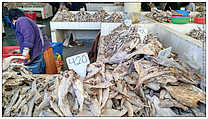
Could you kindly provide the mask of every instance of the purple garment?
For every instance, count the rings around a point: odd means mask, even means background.
[[[25,17],[21,17],[17,19],[16,24],[16,37],[20,46],[20,50],[22,54],[24,47],[27,47],[31,49],[30,52],[30,57],[31,61],[29,62],[25,61],[25,64],[29,64],[35,60],[40,54],[41,51],[42,53],[42,43],[39,32],[38,27],[30,18]],[[48,41],[47,41],[45,37],[43,37],[44,41],[44,51],[51,47],[51,46]]]

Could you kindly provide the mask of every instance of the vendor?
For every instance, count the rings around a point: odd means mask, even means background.
[[[83,2],[63,2],[59,3],[60,5],[59,4],[59,9],[66,8],[67,8],[71,11],[80,11],[82,9],[85,11],[87,11],[87,8],[85,3]]]
[[[9,12],[9,17],[12,22],[15,26],[16,32],[16,37],[18,42],[20,46],[20,51],[25,58],[24,63],[25,66],[27,66],[27,70],[35,74],[56,74],[57,72],[57,70],[55,62],[53,55],[52,48],[48,41],[46,39],[42,34],[42,33],[36,24],[29,18],[25,17],[24,13],[21,10],[17,9],[10,9]]]
[[[80,9],[84,8],[85,11],[87,11],[87,8],[85,3],[81,2],[72,2],[70,8],[69,7],[70,11],[80,11]]]

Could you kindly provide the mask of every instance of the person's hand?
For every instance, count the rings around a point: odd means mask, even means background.
[[[25,56],[25,60],[30,60],[30,56],[29,51]]]
[[[29,48],[25,47],[23,50],[23,53],[22,54],[25,58],[25,60],[30,60]]]

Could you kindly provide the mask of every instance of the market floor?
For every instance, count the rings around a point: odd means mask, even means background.
[[[68,69],[66,61],[66,58],[70,56],[78,54],[84,52],[88,52],[90,50],[93,39],[80,39],[78,40],[84,43],[84,45],[82,46],[75,46],[71,48],[67,47],[63,47],[63,51],[62,58],[64,63],[63,68],[62,70],[66,70]],[[3,47],[6,46],[18,46],[18,43],[16,39],[16,35],[15,30],[7,27],[6,29],[5,27],[6,36],[2,38],[2,43]],[[46,36],[50,43],[51,42],[50,25],[51,18],[45,20],[41,20],[39,18],[36,22],[37,24],[46,25],[46,26],[43,30],[43,31],[46,35]],[[54,56],[55,60],[57,56],[55,54]]]

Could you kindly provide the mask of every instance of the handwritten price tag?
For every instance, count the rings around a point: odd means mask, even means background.
[[[80,54],[66,58],[66,61],[69,69],[72,69],[78,74],[82,77],[85,77],[86,75],[86,69],[88,64],[90,63],[89,58],[87,53],[82,53]]]
[[[128,26],[130,26],[132,24],[132,20],[128,19],[123,21],[125,22],[124,23]]]
[[[172,48],[173,47],[168,47],[170,48],[167,48],[163,50],[160,51],[158,55],[158,57],[162,57],[166,58],[170,55]]]

